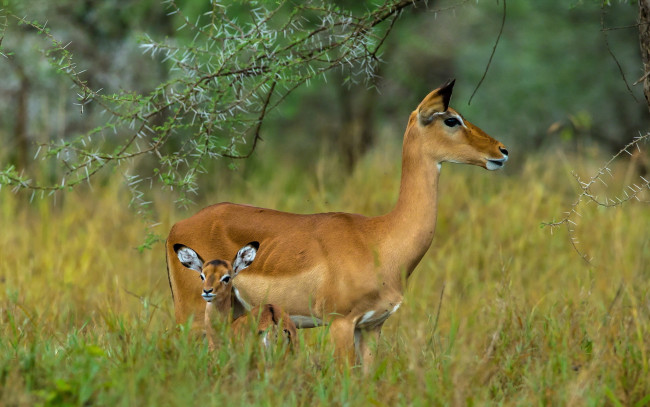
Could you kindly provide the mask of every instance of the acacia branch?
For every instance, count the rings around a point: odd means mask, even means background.
[[[237,155],[223,154],[223,157],[227,158],[236,159],[245,159],[250,157],[254,151],[256,147],[258,141],[261,140],[260,132],[266,113],[270,101],[272,96],[275,89],[276,84],[277,83],[273,82],[265,100],[261,110],[260,115],[257,121],[257,125],[255,129],[255,134],[250,151],[244,155]]]
[[[634,148],[640,149],[640,143],[650,141],[650,132],[635,138],[614,155],[592,176],[587,181],[583,181],[574,171],[573,175],[577,182],[581,191],[578,197],[564,214],[560,220],[556,221],[542,223],[542,227],[550,227],[551,231],[561,227],[565,227],[568,233],[571,245],[585,262],[592,265],[592,259],[580,248],[575,229],[578,223],[576,216],[581,217],[578,208],[582,203],[591,202],[603,208],[611,208],[620,206],[634,199],[641,202],[639,195],[645,191],[650,191],[650,181],[643,176],[640,176],[641,181],[624,186],[621,197],[599,197],[592,192],[593,187],[598,181],[607,187],[607,185],[603,179],[604,175],[611,175],[612,171],[609,168],[614,161],[625,153],[631,156],[630,150]]]
[[[42,25],[23,17],[11,16],[15,21],[35,29],[47,44],[42,51],[51,65],[72,84],[82,115],[86,105],[93,104],[103,109],[109,118],[105,123],[75,137],[39,145],[39,159],[59,161],[61,170],[60,182],[49,184],[31,179],[18,169],[9,166],[0,172],[0,186],[45,191],[57,191],[87,181],[105,167],[150,155],[157,161],[152,173],[128,176],[129,186],[141,185],[143,180],[156,181],[185,195],[196,190],[195,176],[203,170],[205,160],[224,158],[245,159],[253,154],[261,139],[261,128],[269,113],[299,87],[335,68],[350,69],[352,74],[372,77],[381,49],[404,9],[424,5],[426,0],[403,0],[391,1],[360,15],[336,8],[325,0],[309,0],[298,5],[285,1],[249,9],[248,20],[236,19],[230,13],[228,4],[213,0],[211,13],[191,22],[174,1],[168,2],[170,13],[179,15],[183,23],[179,30],[188,33],[192,41],[160,42],[145,35],[141,44],[144,53],[162,57],[171,66],[170,79],[147,94],[123,92],[106,95],[89,87],[66,44]],[[107,135],[122,141],[109,150],[98,147]],[[234,152],[252,136],[250,149],[244,154]],[[385,28],[380,27],[383,22],[389,22]]]

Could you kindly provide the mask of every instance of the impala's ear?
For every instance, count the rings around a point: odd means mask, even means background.
[[[235,258],[232,263],[233,271],[233,278],[242,270],[248,267],[252,263],[256,256],[257,251],[259,248],[259,243],[255,241],[249,243],[245,246],[239,250]]]
[[[203,261],[197,253],[193,250],[183,245],[178,244],[174,246],[174,249],[180,262],[186,267],[195,270],[200,273],[202,272]]]
[[[427,125],[432,122],[435,114],[447,111],[455,82],[455,79],[451,79],[425,97],[418,107],[418,116],[419,120],[422,125]]]

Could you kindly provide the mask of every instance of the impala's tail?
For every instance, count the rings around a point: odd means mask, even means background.
[[[173,303],[174,301],[175,303],[174,293],[171,281],[170,271],[169,258],[169,252],[167,244],[168,242],[166,241],[165,247],[166,257],[165,255],[166,261],[166,266],[167,272],[168,282],[172,296]]]

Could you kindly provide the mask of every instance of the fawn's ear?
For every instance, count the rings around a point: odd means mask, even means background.
[[[186,267],[194,270],[200,273],[202,273],[203,262],[199,255],[193,250],[188,247],[178,244],[174,246],[174,249],[180,262]]]
[[[430,124],[433,120],[435,114],[447,111],[455,82],[455,79],[451,79],[427,95],[418,107],[418,117],[421,124],[426,125]]]
[[[245,246],[239,250],[235,258],[232,263],[233,273],[233,278],[242,270],[248,267],[252,263],[256,256],[257,251],[259,248],[259,243],[255,241],[249,243]]]

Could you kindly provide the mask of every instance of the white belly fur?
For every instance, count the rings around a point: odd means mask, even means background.
[[[379,312],[372,310],[365,312],[356,325],[359,328],[370,328],[378,325],[382,323],[391,315],[399,309],[401,302],[396,304],[393,308],[387,311]]]

